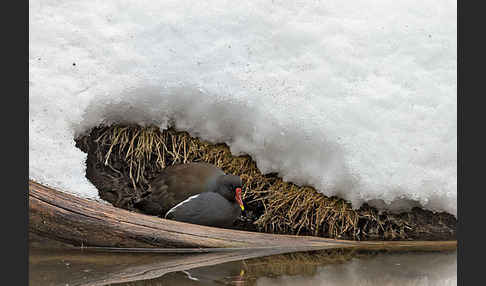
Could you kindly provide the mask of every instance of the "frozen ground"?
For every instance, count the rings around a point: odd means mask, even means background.
[[[377,205],[398,209],[415,204],[456,214],[457,183],[456,64],[456,1],[352,1],[275,1],[56,1],[40,0],[29,2],[29,142],[30,178],[84,197],[98,199],[97,190],[84,178],[86,154],[75,148],[73,138],[99,124],[124,121],[143,124],[152,123],[164,128],[172,121],[177,128],[214,142],[227,142],[234,154],[249,153],[263,172],[277,172],[287,180],[300,184],[310,184],[326,195],[339,195],[353,202],[355,207],[370,199]]]

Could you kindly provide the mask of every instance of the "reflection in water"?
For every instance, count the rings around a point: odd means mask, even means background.
[[[233,285],[251,285],[272,286],[301,285],[371,285],[375,286],[384,285],[456,285],[456,252],[443,253],[382,253],[374,255],[354,254],[352,258],[348,256],[340,257],[331,253],[334,258],[326,259],[321,263],[310,255],[310,260],[301,259],[305,254],[300,256],[293,255],[291,259],[286,260],[287,254],[227,263],[218,265],[187,270],[193,279],[198,281],[190,280],[188,276],[180,271],[151,281],[141,281],[124,285]],[[319,259],[324,257],[318,254]]]
[[[258,279],[256,285],[264,285],[269,286],[276,285],[280,286],[291,285],[390,285],[457,285],[457,271],[456,252],[450,253],[422,253],[382,254],[369,258],[353,258],[350,262],[339,264],[331,264],[318,268],[315,275],[303,275],[299,274],[294,276],[284,275],[276,277],[262,277]]]
[[[49,251],[31,249],[29,271],[30,285],[105,285],[125,281],[132,281],[116,285],[268,285],[374,285],[456,285],[456,252],[442,253],[397,253],[361,254],[348,251],[332,251],[288,254],[234,261],[215,265],[195,268],[201,263],[211,264],[218,261],[219,257],[204,254],[194,255],[140,254],[96,253],[63,250]]]
[[[456,251],[448,252],[366,253],[349,250],[330,250],[272,255],[268,252],[236,252],[189,254],[123,253],[90,252],[85,250],[60,248],[52,249],[40,248],[31,244],[29,256],[29,285],[202,285],[261,285],[265,286],[308,285],[456,285],[457,270]]]

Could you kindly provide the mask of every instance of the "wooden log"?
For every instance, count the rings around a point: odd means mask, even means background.
[[[45,186],[30,180],[29,185],[29,231],[39,235],[78,246],[87,247],[103,247],[107,250],[126,251],[140,251],[165,252],[209,252],[284,248],[288,250],[299,251],[338,248],[354,248],[376,250],[388,249],[413,250],[441,250],[456,249],[457,241],[350,241],[308,236],[281,235],[233,230],[203,226],[173,221],[116,208],[110,205],[77,197]]]

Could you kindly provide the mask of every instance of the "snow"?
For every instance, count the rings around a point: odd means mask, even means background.
[[[340,195],[357,207],[367,201],[381,208],[400,210],[417,204],[435,211],[457,212],[457,160],[456,1],[356,1],[352,3],[337,1],[66,1],[41,0],[29,2],[29,178],[86,198],[98,199],[97,189],[84,177],[86,154],[75,148],[73,138],[102,123],[127,122],[155,124],[164,129],[171,121],[179,129],[212,142],[226,142],[234,154],[251,154],[262,172],[278,172],[285,180],[313,186],[325,195]]]

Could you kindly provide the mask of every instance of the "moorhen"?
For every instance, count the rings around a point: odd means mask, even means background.
[[[204,163],[188,163],[184,164],[175,165],[165,168],[160,175],[153,180],[150,185],[150,193],[135,203],[135,207],[146,214],[162,216],[169,219],[196,224],[219,227],[227,227],[232,225],[244,209],[243,203],[241,198],[242,182],[240,177],[226,174],[220,169],[210,164]]]

